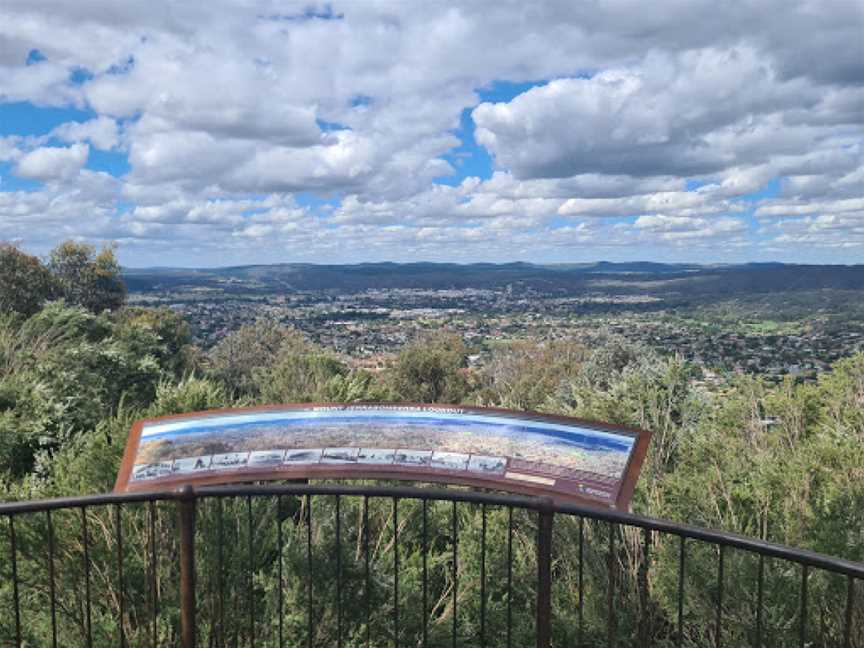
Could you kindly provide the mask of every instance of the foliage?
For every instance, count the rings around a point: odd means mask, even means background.
[[[328,385],[346,374],[348,369],[337,359],[305,342],[301,343],[293,341],[282,345],[272,367],[258,370],[253,372],[260,393],[264,402],[295,402],[328,400],[327,395]]]
[[[822,424],[837,435],[864,443],[864,364],[861,360],[861,353],[853,357],[840,360],[833,368],[832,372],[820,375],[819,383],[821,402]]]
[[[169,309],[164,308],[125,308],[118,312],[115,321],[121,334],[128,338],[132,338],[142,332],[155,335],[159,345],[155,352],[158,363],[178,377],[191,368],[198,368],[201,363],[198,349],[193,346],[189,325],[180,315]]]
[[[571,378],[576,375],[588,352],[582,345],[567,340],[545,342],[521,341],[496,349],[483,371],[482,384],[479,399],[481,403],[489,402],[499,406],[519,410],[539,410],[544,408],[551,397]]]
[[[253,324],[244,326],[228,335],[211,349],[207,357],[211,374],[228,388],[239,395],[252,396],[260,394],[260,376],[273,368],[280,353],[292,349],[302,350],[307,347],[307,342],[299,332],[282,326],[275,322],[264,319]]]
[[[30,316],[39,310],[45,302],[55,297],[58,291],[57,281],[38,258],[26,254],[10,244],[0,242],[0,313],[15,312],[25,316]]]
[[[120,275],[120,266],[114,254],[114,246],[105,246],[97,253],[94,246],[69,240],[62,243],[50,253],[48,267],[58,282],[60,293],[69,304],[78,305],[98,314],[105,310],[116,310],[125,302],[126,288]]]
[[[0,426],[7,430],[0,445],[0,466],[17,476],[50,465],[50,453],[82,433],[95,429],[100,422],[116,413],[121,407],[134,408],[146,407],[155,399],[158,383],[167,377],[174,377],[185,371],[172,349],[183,336],[166,340],[155,330],[140,323],[134,324],[134,316],[95,315],[79,307],[71,307],[56,301],[19,324],[16,319],[0,316]],[[36,463],[39,452],[48,452],[47,460]]]
[[[433,332],[414,341],[401,351],[390,373],[390,387],[395,400],[435,403],[439,402],[458,403],[467,397],[469,386],[464,372],[467,362],[467,351],[463,340],[457,335],[446,332]]]

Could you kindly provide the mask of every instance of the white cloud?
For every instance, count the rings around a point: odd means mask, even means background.
[[[19,148],[20,142],[20,138],[16,137],[0,137],[0,163],[17,159],[22,154]]]
[[[22,156],[16,164],[15,174],[23,178],[45,181],[68,180],[76,176],[86,163],[89,153],[89,147],[85,144],[76,144],[69,147],[40,147]]]
[[[95,148],[103,150],[110,150],[116,148],[119,142],[119,136],[117,124],[112,118],[102,116],[83,122],[67,122],[53,129],[50,135],[66,142],[74,143],[88,141]]]
[[[506,103],[483,103],[474,110],[478,141],[494,152],[499,163],[523,178],[564,177],[582,173],[628,173],[635,176],[674,175],[701,175],[740,165],[745,160],[752,164],[768,161],[772,156],[814,144],[843,125],[824,126],[817,109],[835,94],[798,79],[782,80],[762,54],[751,47],[739,46],[728,50],[707,49],[674,55],[651,53],[635,66],[601,72],[590,78],[563,78],[530,90]],[[813,124],[800,124],[794,129],[783,123],[782,111],[813,111]]]
[[[648,215],[637,218],[634,225],[638,230],[655,234],[661,238],[670,241],[699,239],[744,232],[748,228],[743,220],[734,218],[725,218],[711,219],[680,216]]]
[[[686,215],[728,211],[732,207],[721,201],[709,201],[703,192],[678,191],[676,192],[658,192],[620,198],[572,198],[563,203],[557,212],[563,216],[626,216],[649,212],[676,213]]]
[[[864,212],[864,197],[854,198],[823,202],[790,203],[776,202],[758,207],[754,214],[758,217],[794,216],[825,213],[859,213]]]

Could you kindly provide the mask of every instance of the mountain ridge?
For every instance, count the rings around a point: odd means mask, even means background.
[[[621,294],[690,294],[733,295],[737,292],[765,292],[777,290],[808,290],[821,289],[864,290],[864,265],[794,265],[773,263],[726,265],[669,264],[645,262],[542,265],[519,262],[504,264],[477,263],[473,264],[418,262],[401,264],[385,262],[348,265],[308,264],[268,264],[232,266],[221,268],[186,268],[124,269],[123,276],[131,292],[198,288],[216,289],[229,293],[269,293],[291,291],[338,291],[353,292],[374,289],[505,289],[509,287],[565,295],[600,291]]]

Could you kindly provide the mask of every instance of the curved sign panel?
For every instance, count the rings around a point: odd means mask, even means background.
[[[124,491],[168,489],[184,483],[206,484],[271,479],[374,478],[457,483],[582,501],[620,508],[627,508],[651,436],[647,432],[569,418],[483,408],[390,404],[300,405],[214,411],[140,421],[132,428],[115,490]]]

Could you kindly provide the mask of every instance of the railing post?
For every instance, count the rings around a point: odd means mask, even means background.
[[[539,510],[537,554],[538,574],[538,585],[536,603],[536,648],[549,648],[551,644],[551,592],[552,578],[551,571],[554,512],[551,501],[544,501]]]
[[[196,603],[195,580],[195,546],[196,496],[193,487],[187,484],[178,493],[177,504],[179,519],[180,547],[180,593],[181,615],[181,644],[183,648],[195,648],[196,642]]]

